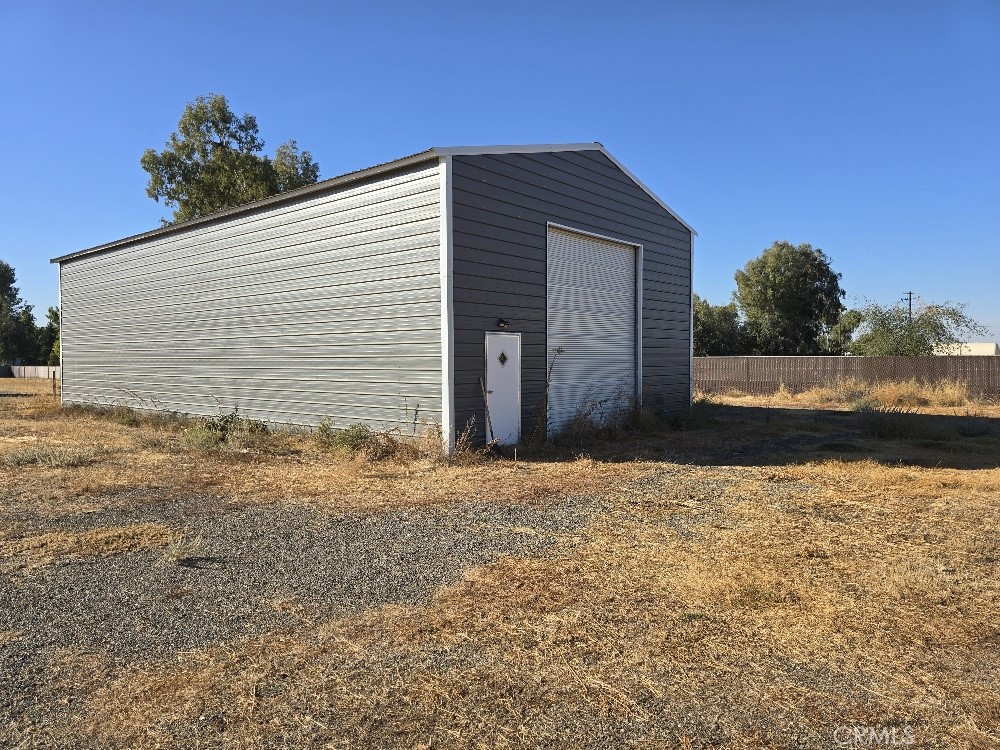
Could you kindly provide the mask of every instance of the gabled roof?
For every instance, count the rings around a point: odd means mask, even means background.
[[[261,207],[290,200],[344,184],[361,180],[386,172],[432,160],[450,156],[579,151],[597,151],[603,154],[651,198],[693,234],[697,234],[692,227],[598,142],[589,143],[448,147],[433,147],[424,151],[370,167],[317,182],[310,185],[177,224],[173,224],[54,258],[49,262],[58,263],[79,257],[113,249],[139,241],[183,230],[223,218],[253,211]]]
[[[488,146],[454,147],[434,147],[428,151],[441,156],[481,155],[496,154],[529,153],[572,151],[598,151],[606,157],[651,198],[693,234],[697,235],[696,231],[686,222],[667,204],[618,160],[599,142],[592,143],[524,145]]]

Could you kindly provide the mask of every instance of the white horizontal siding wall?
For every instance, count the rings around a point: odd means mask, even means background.
[[[206,416],[230,411],[278,423],[314,425],[329,417],[338,427],[359,421],[410,432],[416,424],[441,420],[440,195],[437,161],[321,193],[64,262],[61,268],[63,400],[68,403],[121,403]]]

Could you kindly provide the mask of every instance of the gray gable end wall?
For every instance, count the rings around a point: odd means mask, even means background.
[[[484,405],[479,378],[484,375],[484,332],[497,330],[498,318],[511,320],[511,332],[522,332],[522,438],[530,438],[539,420],[548,358],[546,342],[546,222],[551,222],[643,245],[642,385],[644,405],[666,413],[684,408],[690,401],[691,232],[599,150],[452,156],[452,201],[455,376],[454,380],[455,422],[459,431],[474,416],[479,438],[483,439]]]

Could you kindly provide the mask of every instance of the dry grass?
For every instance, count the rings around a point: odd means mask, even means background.
[[[190,446],[184,435],[199,423],[151,419],[138,428],[121,423],[115,412],[76,408],[63,411],[37,380],[0,379],[0,389],[38,391],[32,398],[5,398],[0,423],[0,437],[0,482],[10,481],[13,506],[30,506],[33,512],[57,516],[84,510],[96,510],[112,500],[107,494],[137,487],[159,487],[178,492],[214,492],[232,496],[236,502],[269,502],[277,499],[297,503],[321,504],[335,510],[438,504],[474,495],[502,501],[529,502],[572,488],[587,491],[648,472],[641,464],[613,466],[597,471],[591,461],[485,462],[471,449],[454,463],[444,462],[428,442],[394,441],[399,444],[375,461],[365,450],[356,455],[329,449],[307,434],[270,433],[246,436],[204,449]],[[102,450],[86,465],[52,467],[42,462],[26,473],[9,459],[34,444],[52,445],[62,451],[92,454],[98,442]]]
[[[720,403],[742,405],[781,406],[791,408],[855,408],[865,405],[889,407],[919,408],[938,413],[956,413],[955,409],[962,406],[961,413],[971,412],[1000,417],[1000,405],[992,402],[979,401],[969,395],[967,387],[962,382],[945,380],[927,384],[916,380],[867,383],[851,379],[844,379],[834,384],[814,387],[806,390],[794,392],[790,391],[782,384],[777,393],[769,396],[757,396],[735,391],[719,394],[711,394],[710,398]]]
[[[284,742],[297,746],[340,746],[346,736],[357,746],[515,747],[601,745],[600,736],[614,746],[706,746],[759,747],[827,746],[833,729],[842,724],[911,723],[917,736],[952,747],[989,747],[1000,719],[1000,693],[996,686],[996,588],[985,553],[996,555],[997,535],[984,539],[975,519],[995,515],[989,495],[966,497],[957,519],[947,501],[929,504],[914,518],[905,476],[884,475],[879,486],[891,494],[845,503],[839,497],[853,486],[857,467],[831,462],[776,476],[750,469],[736,472],[737,483],[707,516],[696,499],[623,497],[612,512],[546,560],[509,559],[472,571],[422,609],[393,607],[325,623],[294,636],[274,635],[231,648],[188,653],[171,665],[131,672],[93,695],[87,728],[113,745],[153,747],[203,716],[241,748]],[[822,482],[825,490],[779,501],[747,498],[745,487],[763,488],[777,479],[782,483]],[[683,493],[708,478],[706,469],[678,470],[671,483]],[[685,518],[693,538],[677,533],[677,520]]]
[[[127,553],[142,549],[150,549],[165,546],[170,541],[171,531],[161,524],[144,523],[117,527],[104,527],[85,532],[57,531],[48,532],[10,539],[0,539],[0,558],[8,558],[20,567],[34,567],[52,562],[57,559],[69,557],[100,557]]]
[[[792,396],[783,391],[794,400],[801,400],[807,403],[832,404],[848,404],[865,403],[906,407],[948,407],[965,406],[972,403],[967,387],[959,381],[944,380],[931,383],[926,383],[913,379],[906,381],[884,381],[870,384],[851,379],[847,379],[832,385],[812,388]]]
[[[311,504],[319,512],[446,503],[469,497],[538,504],[563,493],[599,494],[605,507],[586,528],[562,535],[549,556],[510,558],[472,569],[421,606],[384,606],[334,619],[306,620],[297,629],[183,653],[111,673],[98,654],[78,656],[68,668],[81,699],[67,719],[52,729],[58,744],[104,747],[388,747],[459,748],[580,747],[782,748],[831,746],[834,728],[843,725],[912,725],[919,746],[977,749],[1000,746],[1000,596],[996,568],[1000,555],[1000,468],[983,455],[974,464],[944,463],[939,447],[869,440],[851,421],[828,425],[813,416],[796,417],[772,408],[764,421],[723,414],[615,445],[592,445],[589,457],[448,464],[421,457],[377,462],[326,452],[308,437],[287,436],[280,452],[192,452],[181,443],[182,428],[169,425],[131,427],[92,413],[64,414],[40,397],[6,400],[0,422],[4,457],[34,440],[81,451],[98,439],[106,451],[90,466],[0,463],[0,482],[8,508],[26,507],[51,518],[107,503],[107,489],[154,485],[175,492],[207,488],[240,503],[274,500]],[[771,436],[822,440],[830,431],[853,461],[807,450],[792,460],[769,454],[740,466],[699,459],[729,449],[741,456]],[[53,549],[98,549],[94,542],[53,542]],[[806,407],[813,396],[765,405]],[[665,461],[664,450],[683,458]]]

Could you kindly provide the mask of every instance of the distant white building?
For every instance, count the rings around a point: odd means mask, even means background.
[[[938,355],[953,356],[1000,356],[1000,344],[993,342],[960,342],[956,344],[938,347],[935,349],[934,354]]]

